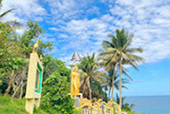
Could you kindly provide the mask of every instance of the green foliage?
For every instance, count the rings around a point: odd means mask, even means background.
[[[28,58],[29,56],[29,55],[32,51],[34,43],[36,43],[33,41],[39,38],[37,37],[39,37],[44,34],[44,33],[43,29],[39,26],[38,22],[32,22],[30,19],[27,23],[27,31],[25,31],[23,35],[21,35],[23,36],[19,38],[20,44],[22,48],[23,51],[24,49],[24,55],[25,53]],[[50,51],[53,49],[52,46],[53,44],[49,42],[45,43],[44,43],[40,41],[39,44],[38,48],[38,52],[39,56],[40,54],[44,55],[45,52]]]
[[[15,58],[8,59],[5,63],[4,66],[7,66],[5,68],[8,70],[18,70],[20,68],[26,68],[26,65],[25,67],[24,63],[28,63],[29,60],[24,58],[15,57]],[[3,66],[3,68],[4,68],[4,67]]]
[[[94,52],[92,56],[88,55],[83,57],[81,60],[80,65],[79,63],[79,67],[83,72],[88,73],[86,74],[90,76],[93,72],[91,71],[97,69],[93,66],[97,65],[97,62],[95,60],[95,54]]]
[[[21,58],[20,55],[21,57],[22,50],[21,52],[21,47],[18,46],[17,36],[10,25],[5,23],[0,22],[0,40],[1,38],[0,45],[0,75],[1,73],[0,78],[2,78],[2,76],[7,75],[13,70],[16,70],[18,67],[18,65],[21,66],[22,62],[26,62],[26,60]]]
[[[44,82],[42,94],[41,104],[41,108],[45,110],[47,112],[51,114],[72,114],[74,113],[74,109],[73,104],[74,106],[74,100],[70,98],[69,93],[70,89],[69,84],[67,81],[67,77],[63,76],[62,77],[58,71],[56,71]]]
[[[95,58],[95,53],[93,53],[92,56],[91,56],[87,54],[87,56],[84,56],[81,60],[79,65],[78,65],[81,70],[82,70],[81,74],[82,82],[80,90],[80,92],[82,92],[84,97],[87,98],[92,99],[90,98],[95,97],[98,99],[105,96],[105,94],[102,89],[101,85],[106,82],[105,77],[106,77],[104,72],[100,71],[97,70],[101,67],[99,67],[97,62]],[[97,87],[97,90],[100,90],[98,91],[96,91],[96,90]],[[92,88],[92,92],[91,91]],[[92,93],[92,96],[91,95]]]
[[[66,76],[67,77],[67,81],[70,82],[70,71],[71,73],[70,69],[69,69],[65,66],[64,62],[61,62],[63,61],[56,59],[58,58],[53,58],[52,55],[48,55],[48,54],[44,56],[43,60],[44,72],[43,76],[44,82],[48,77],[49,79],[49,77],[53,72],[58,71],[59,72],[61,76]]]
[[[10,59],[11,56],[15,56],[19,53],[15,54],[16,53],[11,53],[14,49],[15,47],[15,50],[17,53],[18,49],[15,43],[14,44],[15,40],[14,40],[16,35],[13,31],[11,27],[12,26],[10,26],[7,24],[0,22],[0,58],[2,62],[3,60],[3,63],[6,59]]]
[[[104,93],[102,86],[99,84],[97,84],[93,82],[91,82],[92,96],[92,98],[101,99],[102,99],[107,102],[107,97],[105,99],[105,95],[106,97],[107,95],[105,91]]]
[[[115,73],[114,82],[114,86],[118,91],[120,86],[120,81],[118,72]],[[112,81],[113,71],[111,68],[108,72],[108,83],[107,83],[110,88],[112,87]],[[122,84],[122,88],[129,89],[124,85],[123,84],[125,84],[129,83],[129,80],[126,78],[122,78]]]
[[[24,80],[24,83],[26,83],[26,79],[28,64],[28,60],[32,51],[35,40],[39,37],[44,33],[43,29],[39,26],[38,22],[33,22],[30,20],[29,20],[26,25],[27,29],[22,36],[19,35],[15,33],[15,30],[12,25],[8,23],[4,23],[0,22],[0,66],[0,83],[8,83],[8,87],[10,88],[10,85],[17,80],[15,80],[16,75],[18,80],[19,78],[21,82],[16,82],[18,83],[22,83]],[[40,41],[39,44],[38,54],[41,55],[39,54],[45,55],[45,52],[48,51],[52,50],[52,43],[48,42],[44,42],[46,43]],[[25,84],[21,87],[24,88]],[[49,75],[51,74],[46,74]]]

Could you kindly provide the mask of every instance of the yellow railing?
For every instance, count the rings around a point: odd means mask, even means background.
[[[93,103],[90,102],[92,101],[85,99],[81,101],[80,102],[80,107],[77,108],[77,110],[80,110],[80,114],[102,114],[102,111],[104,111],[104,114],[114,114],[114,110],[116,113],[116,114],[120,114],[121,112],[120,106],[116,103],[111,100],[107,103],[102,101],[100,98],[97,102]],[[102,110],[102,106],[103,108],[105,110]]]

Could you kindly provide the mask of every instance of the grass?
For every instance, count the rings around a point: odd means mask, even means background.
[[[4,97],[5,96],[0,95],[0,114],[28,114],[25,110],[25,99],[21,100],[16,98],[14,98],[14,100],[11,104],[10,99],[12,99],[8,96]],[[49,114],[40,109],[35,109],[34,114]]]

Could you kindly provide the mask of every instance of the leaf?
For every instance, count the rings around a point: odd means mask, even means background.
[[[16,9],[17,8],[13,8],[11,9],[6,11],[1,14],[0,13],[0,18],[1,18],[7,14],[7,13],[11,12],[11,11]]]

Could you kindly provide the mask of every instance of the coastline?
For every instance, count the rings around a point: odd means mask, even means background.
[[[170,95],[164,95],[160,96],[161,95],[157,96],[134,96],[126,97],[125,102],[129,103],[130,104],[135,104],[135,106],[133,110],[133,111],[138,112],[143,112],[147,114],[166,114],[170,112]]]

